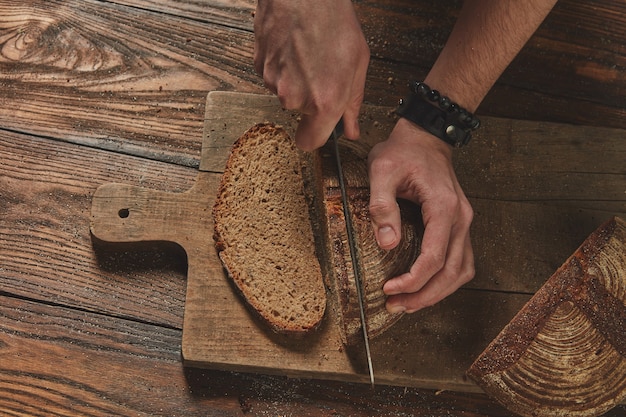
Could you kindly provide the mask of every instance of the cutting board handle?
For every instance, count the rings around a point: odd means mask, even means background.
[[[160,241],[174,242],[182,246],[186,250],[191,247],[207,247],[212,244],[212,236],[206,232],[212,230],[211,208],[213,204],[215,193],[207,190],[207,180],[201,172],[195,184],[188,192],[178,193],[171,193],[123,184],[112,183],[101,186],[95,192],[92,203],[91,232],[95,238],[108,242],[127,242]]]

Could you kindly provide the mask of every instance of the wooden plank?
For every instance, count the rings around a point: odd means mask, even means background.
[[[189,166],[198,166],[205,92],[218,89],[261,93],[265,90],[252,65],[251,1],[213,2],[128,0],[115,2],[81,1],[35,1],[28,4],[1,0],[0,17],[4,29],[0,59],[0,123],[4,128],[170,161]],[[486,99],[479,113],[538,120],[555,120],[602,126],[626,127],[624,93],[624,46],[623,4],[619,2],[595,2],[592,6],[581,0],[567,0],[558,3],[555,11]],[[405,79],[422,77],[434,59],[452,23],[456,5],[421,2],[380,3],[364,2],[356,4],[374,55],[368,77],[366,97],[367,102],[392,106],[405,92]]]
[[[5,128],[168,161],[190,166],[198,165],[206,92],[210,90],[239,88],[262,91],[252,67],[252,46],[250,33],[134,8],[96,1],[57,1],[26,3],[0,1],[0,21],[4,22],[1,81],[3,88],[0,97],[0,125]]]
[[[255,0],[197,0],[193,1],[185,0],[171,0],[167,1],[151,0],[107,0],[111,3],[120,4],[147,10],[156,11],[170,15],[208,22],[230,27],[249,31],[253,31],[253,20],[256,4]]]
[[[455,169],[465,191],[469,196],[510,201],[543,201],[562,206],[571,205],[599,209],[625,211],[626,199],[623,192],[626,187],[626,146],[624,146],[625,130],[567,125],[554,123],[485,118],[484,128],[476,132],[472,145],[456,153]]]
[[[91,198],[97,187],[108,182],[120,182],[172,192],[182,191],[190,187],[197,174],[197,170],[157,162],[19,134],[0,131],[0,213],[0,289],[19,297],[64,305],[119,317],[128,317],[173,328],[182,328],[185,287],[185,256],[179,248],[161,244],[151,244],[140,247],[126,246],[111,247],[92,240],[89,231]]]
[[[217,396],[200,398],[193,395],[179,363],[180,331],[66,308],[49,306],[0,295],[0,414],[9,415],[50,416],[74,415],[89,416],[134,415],[139,416],[172,415],[203,416],[211,409],[210,416],[243,416],[237,397]],[[219,382],[210,378],[204,383]]]

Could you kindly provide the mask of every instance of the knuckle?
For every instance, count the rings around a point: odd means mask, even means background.
[[[464,223],[468,225],[472,223],[474,216],[474,211],[471,205],[467,199],[464,199],[461,204],[459,209],[460,211],[460,216]]]
[[[397,209],[397,203],[394,201],[389,201],[381,197],[372,197],[369,204],[369,209],[370,215],[374,218],[378,218],[386,215],[392,212]]]
[[[338,120],[344,112],[346,106],[340,98],[338,91],[334,93],[331,91],[322,91],[324,92],[313,93],[310,100],[307,104],[307,109],[314,114],[322,114],[327,115],[331,118]]]
[[[440,207],[445,207],[445,210],[449,213],[458,213],[461,207],[461,202],[458,195],[453,190],[449,190],[449,191],[441,193],[439,197],[440,201]]]
[[[289,86],[284,83],[278,83],[275,88],[274,91],[281,104],[284,109],[291,110],[299,110],[301,106],[300,101],[294,95]]]
[[[374,177],[375,176],[383,178],[389,176],[396,169],[397,163],[392,160],[393,159],[387,157],[380,153],[379,148],[374,147],[368,158],[368,161],[370,177]]]
[[[445,266],[446,256],[446,252],[442,250],[440,251],[435,251],[427,254],[423,261],[426,270],[431,271],[433,275],[439,271]]]
[[[470,282],[475,276],[476,272],[474,267],[468,267],[460,274],[460,278],[463,284]]]

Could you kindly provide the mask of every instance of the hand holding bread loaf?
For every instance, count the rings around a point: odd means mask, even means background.
[[[408,271],[387,282],[384,289],[389,298],[387,308],[393,312],[403,311],[413,312],[436,303],[449,295],[474,277],[474,257],[469,233],[473,215],[472,208],[457,179],[452,166],[450,146],[404,119],[400,119],[387,141],[376,144],[369,156],[369,175],[371,183],[370,211],[378,241],[382,248],[389,249],[396,247],[400,238],[399,230],[400,224],[396,198],[405,198],[420,205],[425,228],[424,239],[420,256]]]

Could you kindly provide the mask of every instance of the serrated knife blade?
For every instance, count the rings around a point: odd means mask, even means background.
[[[374,373],[373,369],[365,311],[365,302],[363,293],[362,284],[358,263],[356,249],[356,238],[352,222],[345,181],[344,177],[339,149],[339,138],[343,133],[343,118],[337,124],[329,139],[333,142],[335,158],[337,166],[338,180],[340,186],[342,203],[350,252],[357,295],[362,329],[370,381],[373,388],[374,386]]]

